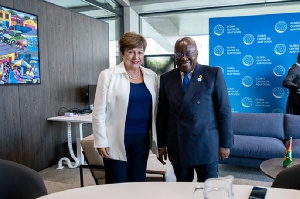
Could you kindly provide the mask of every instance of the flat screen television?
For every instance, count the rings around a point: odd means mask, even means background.
[[[32,14],[18,10],[6,7],[0,5],[0,86],[6,85],[25,84],[40,84],[40,64],[39,55],[38,32],[38,19],[37,15]]]
[[[174,54],[163,54],[159,55],[145,55],[144,58],[144,67],[148,68],[152,70],[157,73],[158,77],[163,74],[175,68],[175,58]]]

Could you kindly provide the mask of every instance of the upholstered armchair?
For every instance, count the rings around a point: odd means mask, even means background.
[[[274,181],[271,187],[277,188],[294,189],[300,190],[300,165],[295,165],[290,167],[289,167],[279,172]]]
[[[0,159],[0,198],[6,199],[10,198],[25,199],[34,199],[48,194],[43,180],[37,171],[15,162],[6,160]]]
[[[95,149],[94,146],[94,139],[93,135],[89,135],[91,136],[86,137],[80,141],[81,145],[83,149],[83,154],[85,158],[87,165],[80,165],[80,179],[81,187],[85,186],[84,185],[83,176],[83,168],[89,168],[90,171],[93,177],[95,182],[97,185],[106,183],[105,182],[105,175],[103,159],[102,158]]]
[[[81,145],[83,149],[83,152],[87,165],[81,165],[80,168],[80,179],[82,188],[84,186],[83,179],[83,168],[88,167],[91,172],[96,184],[104,184],[105,182],[105,176],[103,160],[102,158],[95,149],[94,146],[94,139],[93,135],[90,135],[81,140]],[[146,174],[147,172],[147,181],[165,181],[165,175],[167,171],[167,167],[166,165],[162,165],[157,159],[156,155],[150,152],[148,160]]]

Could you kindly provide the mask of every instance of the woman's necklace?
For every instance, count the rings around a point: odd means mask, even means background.
[[[137,77],[133,77],[129,75],[128,71],[127,74],[129,77],[130,78],[134,80],[137,80],[140,76],[140,70],[139,68],[139,73]]]

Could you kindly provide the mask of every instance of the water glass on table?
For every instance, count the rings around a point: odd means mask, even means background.
[[[196,186],[195,191],[198,189],[203,189],[203,193],[204,199],[233,199],[234,194],[233,193],[233,188],[232,190],[234,178],[232,175],[220,178],[213,178],[207,179],[204,183],[204,188],[197,187]]]

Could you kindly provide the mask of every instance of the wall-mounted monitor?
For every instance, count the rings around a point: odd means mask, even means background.
[[[158,77],[163,74],[175,68],[175,58],[174,54],[163,54],[159,55],[145,55],[144,58],[144,67],[149,68],[155,72],[157,73]]]
[[[25,84],[40,84],[40,61],[39,56],[38,33],[38,19],[37,15],[32,14],[22,11],[6,7],[0,5],[0,86],[6,85]]]

